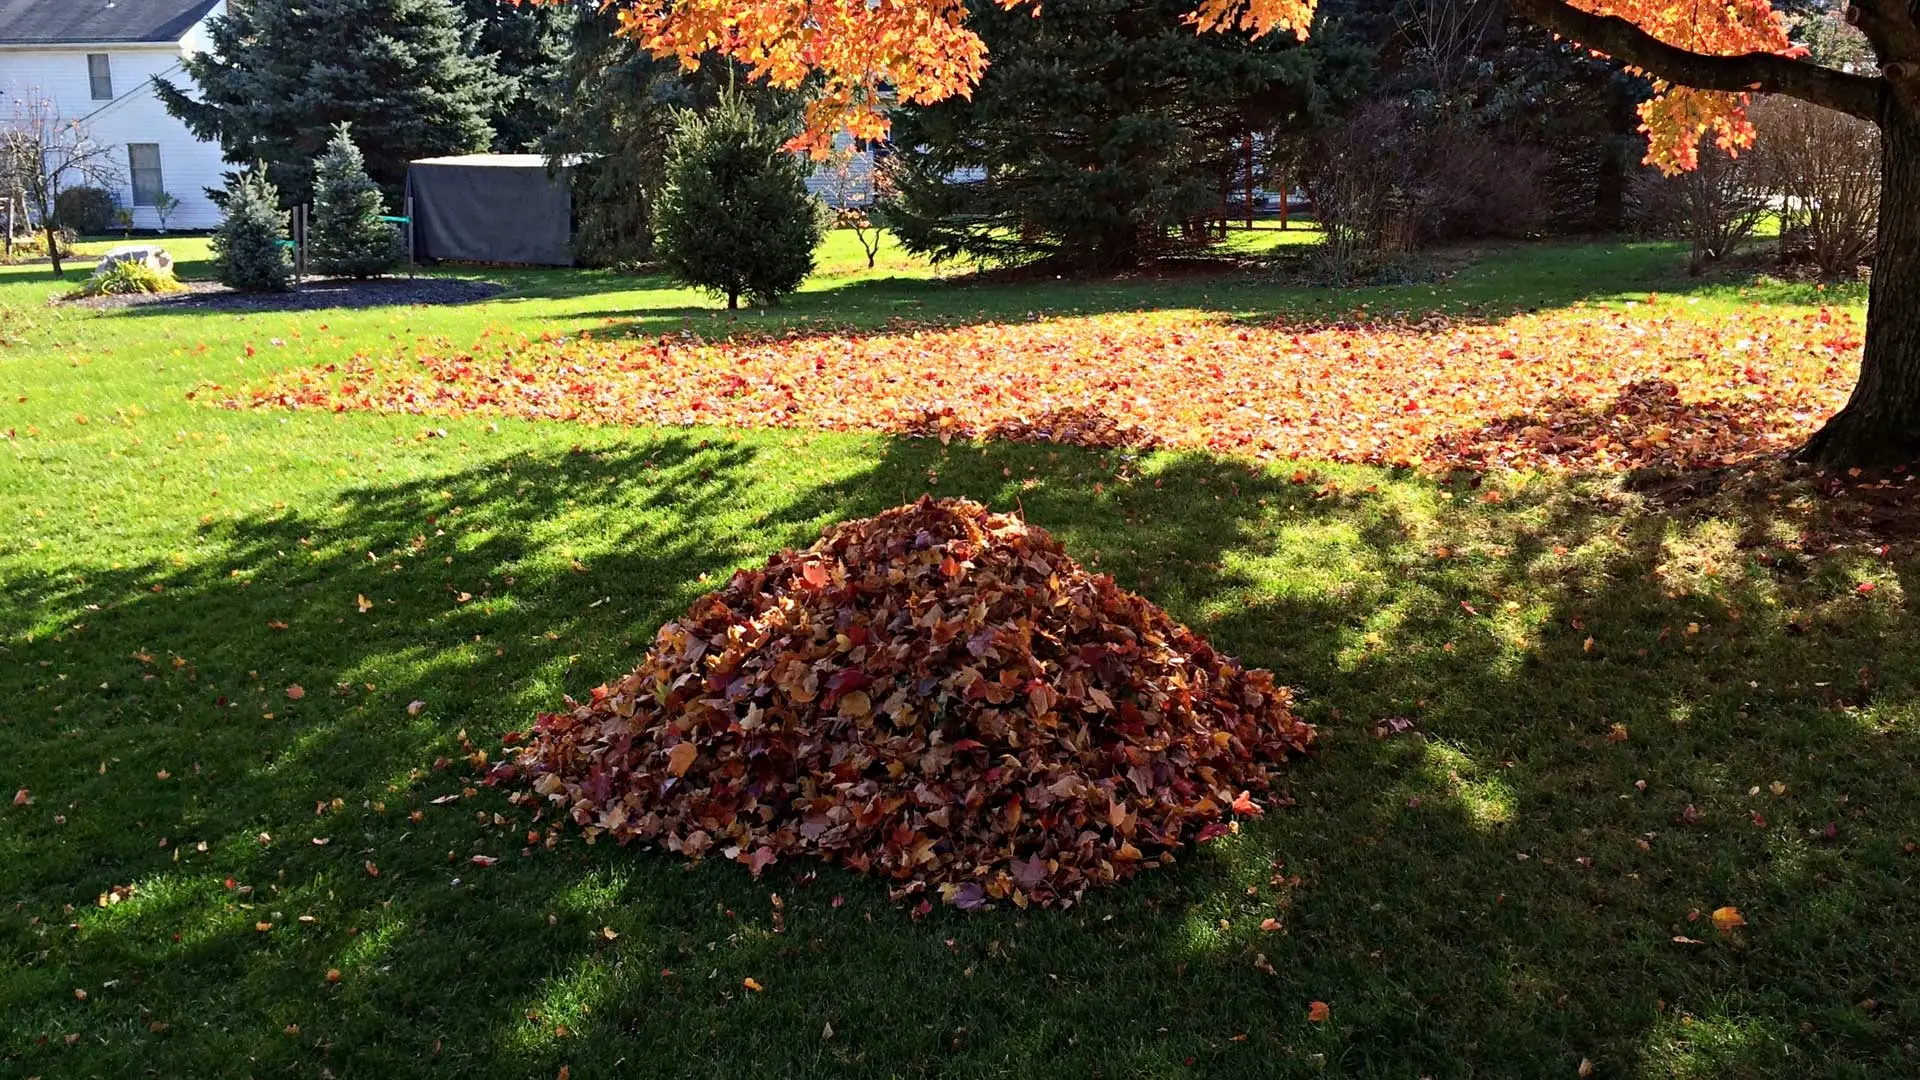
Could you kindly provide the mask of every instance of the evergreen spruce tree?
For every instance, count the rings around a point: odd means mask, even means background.
[[[278,206],[278,194],[261,166],[231,178],[225,193],[225,218],[210,241],[218,280],[233,289],[248,292],[285,292],[291,288],[292,265],[288,250],[282,244],[287,240],[284,213]]]
[[[489,120],[494,131],[493,150],[505,153],[537,151],[557,121],[562,100],[559,95],[571,24],[587,10],[598,10],[598,0],[590,0],[592,8],[530,3],[522,0],[460,0],[469,32],[470,54],[482,58],[491,56],[504,84]]]
[[[586,265],[632,268],[653,261],[652,209],[664,183],[666,147],[673,133],[678,108],[711,108],[738,78],[742,94],[766,117],[783,117],[799,107],[795,94],[752,81],[725,59],[710,58],[689,72],[675,58],[655,58],[645,44],[619,32],[619,10],[587,0],[570,26],[566,58],[557,87],[558,118],[541,143],[552,164],[570,168],[578,225],[574,251]]]
[[[1047,260],[1066,269],[1101,272],[1125,268],[1181,242],[1221,206],[1223,191],[1243,177],[1245,135],[1304,123],[1359,90],[1366,58],[1335,34],[1317,31],[1304,47],[1284,33],[1253,40],[1235,34],[1197,34],[1186,18],[1193,0],[1047,0],[1042,11],[974,0],[966,23],[985,40],[992,61],[973,95],[895,111],[892,175],[899,195],[890,207],[889,226],[906,249],[928,256],[1013,264]]]
[[[746,99],[729,91],[710,112],[679,111],[677,129],[668,145],[664,188],[655,208],[655,246],[662,263],[678,280],[726,297],[729,309],[736,309],[741,295],[771,303],[797,288],[814,267],[814,252],[824,233],[824,208],[806,191],[803,159],[783,149],[786,136],[782,129],[761,119]]]
[[[243,0],[207,23],[212,46],[181,61],[198,88],[193,96],[163,79],[155,87],[165,106],[201,138],[218,141],[229,161],[266,161],[271,179],[291,204],[310,201],[313,163],[323,150],[335,123],[351,122],[365,150],[367,171],[394,203],[401,197],[407,163],[418,158],[485,150],[493,140],[489,120],[508,85],[497,73],[491,55],[472,55],[461,9],[451,0]]]
[[[360,151],[351,137],[350,126],[343,122],[335,127],[334,137],[316,165],[313,213],[309,225],[309,260],[317,274],[365,279],[388,273],[399,266],[406,253],[397,227],[381,219],[385,211],[379,187],[367,176]]]

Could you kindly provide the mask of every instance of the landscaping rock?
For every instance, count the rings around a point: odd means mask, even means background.
[[[92,277],[99,278],[116,266],[123,263],[141,263],[158,273],[171,273],[175,260],[163,247],[156,245],[124,245],[111,249],[102,256],[93,269]]]
[[[1068,906],[1086,890],[1171,861],[1177,848],[1235,831],[1234,815],[1259,815],[1270,766],[1306,749],[1314,736],[1271,675],[1221,655],[1150,602],[1077,565],[1045,531],[967,500],[922,501],[830,528],[808,551],[780,553],[761,570],[743,570],[661,630],[641,667],[562,712],[540,716],[526,744],[487,780],[517,786],[516,803],[548,806],[595,836],[651,842],[696,859],[714,853],[760,870],[785,855],[812,855],[893,880],[895,900],[928,893],[966,910],[998,902]]]

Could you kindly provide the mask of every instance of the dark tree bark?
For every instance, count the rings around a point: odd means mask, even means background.
[[[1869,294],[1864,352],[1860,374],[1849,401],[1802,449],[1801,458],[1823,467],[1883,467],[1920,461],[1920,121],[1890,96],[1881,123],[1883,169],[1879,223]]]

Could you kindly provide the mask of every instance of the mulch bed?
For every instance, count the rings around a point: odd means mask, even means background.
[[[478,302],[500,294],[504,286],[491,282],[422,277],[418,278],[359,281],[347,279],[310,279],[290,293],[241,293],[215,282],[184,282],[185,291],[167,294],[141,294],[78,299],[64,303],[106,309],[157,307],[170,310],[252,312],[418,305],[445,305]]]

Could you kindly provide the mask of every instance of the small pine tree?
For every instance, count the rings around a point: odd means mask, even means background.
[[[283,213],[278,206],[278,193],[266,176],[264,167],[257,166],[248,173],[231,178],[226,190],[225,218],[211,241],[217,278],[232,289],[248,292],[282,292],[290,290],[292,270],[290,254],[282,244],[288,239]]]
[[[726,297],[729,309],[736,309],[742,294],[769,303],[797,288],[814,267],[814,252],[824,233],[824,208],[806,192],[804,165],[798,156],[783,149],[784,136],[778,129],[761,121],[750,104],[730,92],[710,112],[681,111],[667,151],[666,183],[655,210],[655,248],[668,271],[683,282]]]
[[[405,254],[397,228],[381,219],[385,209],[380,191],[366,172],[361,153],[352,140],[348,123],[337,124],[333,139],[316,164],[315,200],[309,240],[309,257],[316,273],[367,280],[398,268]]]

